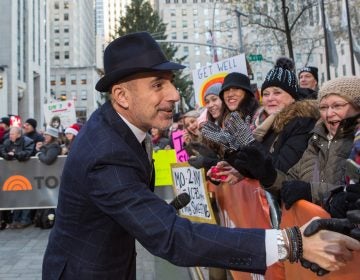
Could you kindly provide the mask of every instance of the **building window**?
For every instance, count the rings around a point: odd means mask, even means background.
[[[177,33],[176,32],[172,32],[171,35],[171,39],[176,40],[177,38]]]
[[[346,65],[345,64],[342,66],[343,70],[343,76],[346,76]]]
[[[56,84],[56,77],[53,75],[51,75],[50,78],[50,84],[53,86],[57,85]]]
[[[54,56],[55,60],[59,60],[60,58],[60,53],[61,52],[57,51],[53,54],[56,54]]]
[[[182,22],[182,26],[183,28],[187,28],[188,27],[188,23],[187,20],[183,20]]]
[[[341,55],[344,55],[345,54],[344,45],[345,44],[341,44],[340,47],[341,51]]]
[[[199,27],[199,23],[198,20],[194,20],[193,22],[193,26],[194,28],[198,28]]]
[[[176,21],[174,20],[171,21],[171,26],[172,28],[176,28]]]
[[[69,1],[64,1],[64,9],[68,9],[69,7]]]
[[[69,59],[69,51],[65,51],[64,54],[64,59]]]
[[[68,21],[69,19],[69,15],[70,14],[66,13],[64,15],[64,21]]]
[[[189,55],[189,47],[188,46],[184,46],[183,49],[183,54],[185,55]]]
[[[60,40],[58,39],[54,39],[54,46],[60,46]]]
[[[81,93],[81,100],[87,100],[87,91],[86,90],[82,90]]]
[[[57,14],[55,15],[54,16],[54,20],[55,22],[60,20],[60,16]]]
[[[77,92],[75,91],[71,91],[71,96],[72,100],[76,101],[77,99]]]
[[[66,101],[67,99],[67,95],[65,91],[62,91],[60,96],[60,100],[62,101]]]
[[[195,46],[194,48],[195,52],[195,56],[196,54],[197,56],[200,55],[200,47],[199,46]]]
[[[166,0],[166,4],[170,4],[170,0]]]
[[[323,56],[324,55],[320,54],[320,63],[323,64]]]
[[[197,3],[198,1],[197,0],[193,0],[193,3]]]
[[[178,3],[178,0],[174,0],[174,3]]]
[[[335,70],[335,77],[338,77],[338,67],[336,67]]]
[[[70,27],[66,26],[64,28],[64,33],[69,33],[69,28]]]
[[[60,31],[59,27],[54,27],[54,33],[60,33]]]
[[[187,14],[187,10],[186,9],[182,9],[182,16],[186,16]]]
[[[71,85],[76,85],[77,81],[76,80],[76,74],[71,74]]]
[[[187,3],[187,0],[182,0],[182,3]]]
[[[193,15],[196,16],[198,15],[198,10],[197,9],[193,9]]]
[[[63,43],[64,41],[64,46],[69,46],[69,38],[64,38]]]
[[[183,39],[187,40],[188,38],[188,32],[183,32]]]
[[[87,75],[85,74],[81,74],[81,84],[87,84]]]
[[[171,17],[172,16],[176,16],[176,10],[175,9],[171,9],[170,12]]]
[[[65,76],[61,76],[60,79],[60,85],[66,85],[66,77]]]
[[[55,2],[54,4],[54,8],[57,9],[59,9],[59,2]]]

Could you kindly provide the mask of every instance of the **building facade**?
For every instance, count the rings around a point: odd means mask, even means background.
[[[86,120],[90,115],[98,106],[96,100],[99,95],[95,89],[95,85],[99,78],[98,70],[96,66],[95,33],[95,4],[94,0],[80,0],[76,1],[60,0],[50,0],[49,5],[50,17],[51,21],[49,28],[51,41],[50,46],[50,59],[51,63],[50,84],[50,91],[48,97],[48,102],[53,102],[56,100],[74,100],[77,117]]]
[[[43,0],[14,1],[10,0],[2,0],[0,3],[0,31],[2,35],[0,43],[0,116],[13,115],[19,115],[23,120],[30,117],[37,119],[40,123],[43,119],[43,104],[46,98],[46,94],[49,90],[49,60],[48,19],[47,1]]]

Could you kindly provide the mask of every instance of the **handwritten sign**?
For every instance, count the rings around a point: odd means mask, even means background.
[[[193,79],[195,94],[195,102],[202,107],[204,106],[204,94],[209,87],[215,83],[222,83],[224,78],[228,73],[235,72],[239,72],[247,75],[247,70],[246,65],[245,54],[240,55],[228,58],[200,68],[192,71],[192,75]]]
[[[205,175],[203,169],[197,169],[191,166],[187,163],[176,163],[171,165],[172,170],[173,186],[175,195],[185,192],[189,194],[191,199],[189,204],[180,210],[179,211],[180,216],[187,218],[195,222],[202,222],[216,224],[214,214],[211,206],[206,187]]]
[[[76,123],[76,118],[75,105],[73,100],[69,100],[67,101],[62,101],[58,102],[48,103],[44,105],[44,115],[46,123],[49,124],[51,123],[51,119],[55,116],[58,116],[61,120],[61,125],[66,128],[70,126],[74,123]]]
[[[184,148],[183,143],[183,137],[184,131],[182,130],[177,130],[172,133],[172,139],[175,151],[176,151],[177,162],[184,162],[188,161],[189,156]]]

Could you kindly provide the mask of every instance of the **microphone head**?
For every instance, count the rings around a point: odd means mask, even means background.
[[[179,210],[186,206],[190,201],[191,199],[188,193],[182,193],[178,195],[169,203],[169,204],[173,206],[176,210]]]

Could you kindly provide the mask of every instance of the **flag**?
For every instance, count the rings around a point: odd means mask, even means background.
[[[338,57],[335,42],[334,36],[332,32],[330,24],[328,20],[328,18],[325,14],[325,19],[326,37],[328,49],[329,59],[329,64],[335,66],[333,67],[337,67],[338,65]]]

